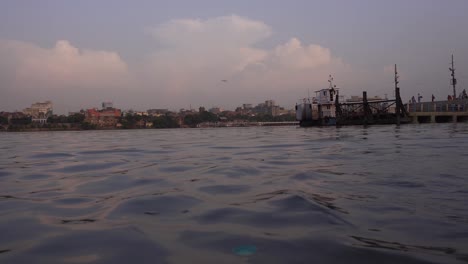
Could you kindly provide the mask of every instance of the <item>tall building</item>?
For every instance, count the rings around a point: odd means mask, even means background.
[[[23,111],[24,114],[32,117],[32,122],[37,122],[43,124],[47,123],[47,121],[48,117],[52,116],[53,112],[53,105],[51,101],[47,101],[43,102],[37,102],[32,104],[30,108],[25,108]]]
[[[253,108],[252,104],[243,104],[243,109],[245,110],[252,109]]]
[[[273,116],[277,116],[280,115],[280,107],[276,105],[275,101],[273,100],[267,100],[263,103],[259,103],[254,109],[253,108],[254,112],[261,114],[268,114]]]
[[[112,109],[113,107],[113,102],[103,102],[102,105],[102,109]]]
[[[266,108],[267,107],[271,107],[275,106],[275,101],[273,100],[266,100],[265,103]]]

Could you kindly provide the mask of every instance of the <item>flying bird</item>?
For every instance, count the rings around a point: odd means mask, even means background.
[[[227,82],[227,80],[220,80],[223,82]]]

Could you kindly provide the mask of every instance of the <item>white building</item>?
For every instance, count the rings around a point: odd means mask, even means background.
[[[47,121],[48,117],[52,116],[53,112],[53,106],[51,101],[44,101],[46,102],[41,102],[33,103],[30,108],[27,108],[23,110],[24,114],[32,117],[32,122],[37,122],[43,124],[47,123]]]
[[[222,109],[218,107],[213,107],[209,109],[209,113],[210,112],[214,114],[218,114],[222,112]]]

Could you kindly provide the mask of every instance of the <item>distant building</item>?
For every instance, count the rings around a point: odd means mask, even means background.
[[[273,100],[266,100],[265,103],[265,107],[269,108],[275,106],[275,101]]]
[[[269,114],[271,114],[273,116],[279,116],[281,114],[280,109],[280,108],[281,107],[277,106],[274,105],[270,107],[269,110]]]
[[[242,106],[241,107],[237,107],[235,110],[235,112],[239,114],[244,115],[252,114],[252,113],[254,109],[252,105],[253,104],[242,104]]]
[[[210,112],[214,114],[218,114],[222,112],[221,108],[217,107],[213,107],[209,109],[209,113]]]
[[[143,116],[148,116],[148,113],[144,111],[137,111],[133,113],[134,115]]]
[[[102,105],[102,109],[106,109],[113,108],[113,102],[103,102]]]
[[[273,100],[267,100],[263,103],[259,103],[253,110],[255,113],[260,114],[268,114],[274,116],[276,116],[280,114],[280,107],[276,105],[275,101]]]
[[[346,98],[346,102],[362,102],[362,97],[358,96],[351,96],[351,98],[347,99]]]
[[[188,109],[188,110],[184,108],[182,108],[179,110],[179,114],[184,115],[188,114],[192,114],[196,112],[196,111],[192,109]]]
[[[32,120],[32,122],[37,122],[43,124],[47,123],[47,121],[48,117],[52,116],[53,112],[53,106],[51,101],[44,101],[46,102],[41,102],[33,103],[30,108],[25,108],[23,111],[24,115],[31,116]]]
[[[85,115],[85,121],[98,126],[101,127],[116,127],[120,119],[122,113],[120,109],[110,108],[99,110],[92,108],[94,109],[90,109],[86,110]]]
[[[351,96],[351,98],[350,99],[346,99],[346,102],[362,102],[363,100],[363,98],[359,96]],[[378,96],[373,96],[375,97],[367,97],[368,102],[373,101],[377,101],[382,100],[384,99]]]
[[[164,115],[170,112],[169,111],[168,109],[150,109],[148,110],[147,111],[148,115],[153,116],[159,116]]]
[[[228,110],[223,111],[221,114],[223,114],[221,115],[227,117],[231,117],[231,118],[236,116],[238,114],[234,111]]]

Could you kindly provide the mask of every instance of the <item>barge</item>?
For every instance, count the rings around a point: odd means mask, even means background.
[[[367,98],[367,91],[363,91],[362,98],[355,98],[344,101],[342,96],[339,95],[339,90],[333,83],[333,79],[331,75],[329,77],[329,86],[328,88],[315,91],[316,96],[302,99],[295,107],[296,111],[296,119],[301,127],[316,126],[331,126],[354,125],[396,124],[407,123],[411,122],[406,109],[403,105],[400,95],[398,76],[395,64],[395,99]]]

